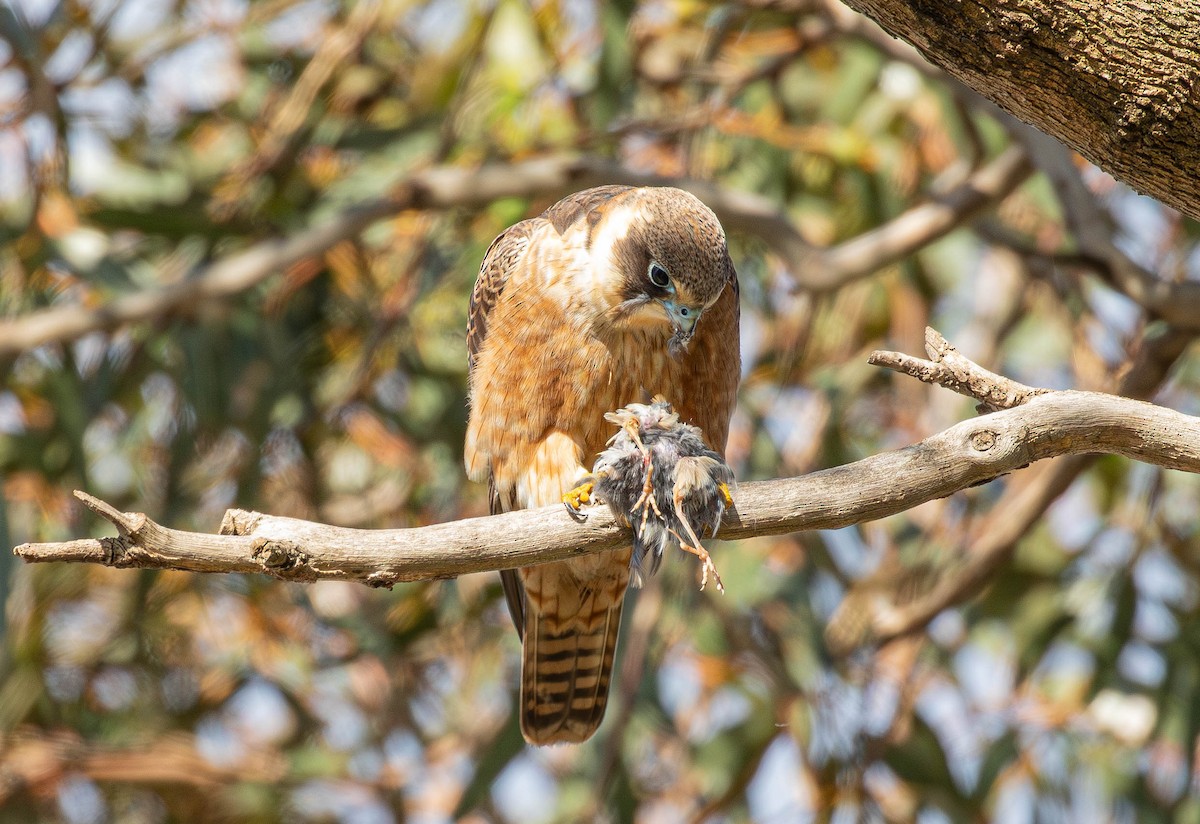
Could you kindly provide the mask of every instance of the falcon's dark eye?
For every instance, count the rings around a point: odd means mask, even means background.
[[[664,289],[668,288],[670,284],[670,278],[665,268],[660,264],[656,262],[651,262],[648,269],[648,276],[650,281],[654,286]]]

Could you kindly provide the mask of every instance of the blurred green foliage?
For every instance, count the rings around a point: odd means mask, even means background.
[[[850,529],[715,546],[728,593],[696,592],[694,558],[671,558],[626,623],[614,700],[598,737],[581,746],[532,752],[522,742],[512,713],[519,651],[494,575],[403,585],[388,593],[333,581],[303,586],[250,578],[60,566],[22,567],[0,552],[5,611],[0,679],[0,818],[14,822],[312,821],[373,822],[730,821],[1197,821],[1197,479],[1108,457],[1074,470],[1012,551],[1002,550],[981,595],[952,603],[915,635],[876,644],[872,622],[963,573],[1022,493],[1059,468],[1035,467],[889,520]],[[611,158],[632,169],[707,180],[769,197],[816,246],[853,238],[951,186],[1010,140],[986,115],[962,108],[941,84],[845,29],[822,3],[550,0],[331,2],[327,0],[26,0],[0,9],[0,309],[7,320],[54,306],[91,306],[177,280],[265,238],[299,233],[342,207],[385,195],[416,170],[569,151]],[[177,528],[212,531],[230,505],[354,526],[402,528],[485,513],[485,491],[463,479],[466,297],[489,241],[549,202],[505,199],[479,210],[404,211],[230,299],[198,302],[149,321],[25,351],[0,363],[0,544],[107,534],[72,501],[76,487]],[[974,413],[964,400],[864,365],[874,347],[918,352],[928,323],[985,365],[1028,383],[1106,390],[1162,329],[1125,297],[1052,258],[1073,245],[1053,189],[1037,177],[973,225],[839,289],[815,294],[752,232],[730,238],[743,286],[744,379],[728,454],[741,480],[788,476],[908,444]],[[1123,249],[1166,278],[1196,277],[1195,226],[1087,169]],[[1200,408],[1200,366],[1186,355],[1158,383],[1157,401],[1192,413]]]

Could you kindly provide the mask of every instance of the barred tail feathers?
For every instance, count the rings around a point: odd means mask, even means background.
[[[535,745],[558,743],[577,743],[587,740],[600,725],[606,708],[618,637],[623,599],[618,599],[606,609],[598,609],[584,621],[557,622],[543,617],[531,600],[526,608],[521,685],[521,730],[526,740]]]

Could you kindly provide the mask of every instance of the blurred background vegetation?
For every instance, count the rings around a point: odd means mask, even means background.
[[[0,819],[13,822],[318,821],[354,822],[788,821],[1200,821],[1195,762],[1200,710],[1196,478],[1110,457],[1049,462],[884,521],[836,531],[713,545],[728,593],[697,592],[694,558],[671,558],[626,623],[613,701],[600,735],[583,746],[534,751],[522,744],[513,714],[519,649],[494,573],[375,591],[359,585],[16,563],[12,545],[110,533],[71,499],[77,487],[174,527],[213,532],[230,505],[360,527],[406,527],[486,513],[486,490],[463,479],[466,299],[489,240],[563,192],[474,206],[401,211],[228,294],[165,304],[134,324],[105,322],[0,356],[0,584],[4,606],[0,660]],[[95,307],[183,282],[262,240],[298,236],[356,204],[387,196],[423,169],[513,163],[565,152],[607,160],[624,175],[655,174],[756,195],[786,217],[821,266],[822,255],[957,187],[1015,143],[1014,129],[848,11],[825,1],[386,0],[23,0],[0,7],[0,341],[20,317]],[[1200,412],[1200,368],[1187,331],[1169,327],[1106,283],[1103,268],[1079,253],[1065,201],[1044,174],[1027,169],[903,257],[881,253],[831,288],[772,242],[773,228],[747,219],[730,236],[742,283],[744,374],[728,455],[742,481],[793,475],[906,445],[973,414],[969,400],[864,365],[874,347],[920,353],[926,323],[988,367],[1030,384],[1129,392],[1193,414]],[[1079,161],[1071,165],[1122,255],[1170,282],[1200,275],[1196,226]],[[893,639],[897,614],[914,633]]]

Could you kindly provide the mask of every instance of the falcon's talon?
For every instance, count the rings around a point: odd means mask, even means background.
[[[586,513],[582,513],[582,507],[592,501],[595,482],[590,476],[562,495],[562,500],[569,513],[578,520],[586,519]]]
[[[726,506],[732,506],[733,500],[729,485],[723,482],[718,484],[718,488],[724,499]]]

